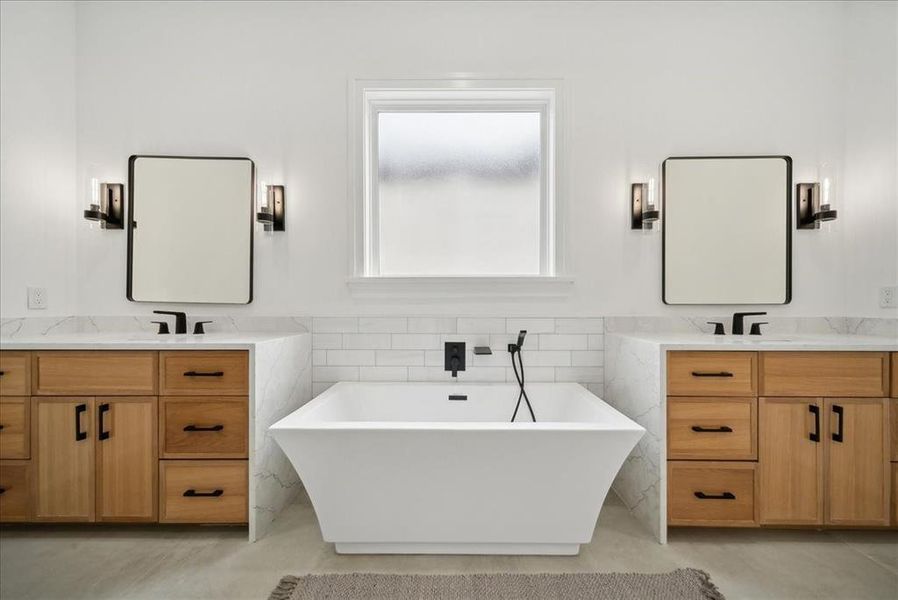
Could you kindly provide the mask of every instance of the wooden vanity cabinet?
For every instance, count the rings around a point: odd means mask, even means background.
[[[735,491],[722,488],[737,486],[733,477],[724,485],[720,464],[713,470],[711,460],[746,460],[756,468],[756,525],[764,526],[853,527],[880,527],[898,523],[898,508],[895,497],[898,489],[898,400],[885,397],[896,392],[895,374],[898,369],[898,353],[868,352],[734,352],[741,357],[729,361],[730,365],[749,364],[746,355],[757,354],[757,398],[730,398],[731,402],[757,401],[757,454],[731,454],[741,419],[744,432],[745,413],[734,406],[720,405],[726,398],[704,398],[705,412],[700,398],[683,398],[681,391],[697,389],[685,374],[710,372],[705,367],[726,365],[719,352],[670,352],[667,363],[676,367],[668,373],[668,486],[669,525],[748,526],[747,511],[728,519],[726,508],[708,501],[706,511],[687,508],[696,504],[689,495],[697,485],[695,473],[706,473],[702,486],[719,488],[719,495],[737,496]],[[689,430],[707,431],[709,419],[729,430],[727,443],[707,441],[697,446],[690,438]],[[738,379],[738,369],[719,368],[727,380]]]
[[[96,474],[96,521],[153,522],[157,517],[158,448],[157,437],[157,397],[110,397],[97,399]]]
[[[771,525],[784,525],[801,524],[814,525],[823,523],[824,430],[823,402],[819,399],[798,400],[790,398],[760,398],[759,406],[759,523]]]
[[[230,351],[160,351],[159,373],[161,394],[160,399],[159,434],[163,460],[159,461],[159,521],[165,523],[242,523],[248,521],[248,404],[249,382],[247,353]]]
[[[1,351],[0,356],[0,522],[29,521],[32,513],[32,496],[31,477],[32,473],[31,450],[31,415],[30,404],[31,382],[31,353],[19,351]]]
[[[825,523],[835,525],[872,526],[887,526],[890,521],[889,407],[887,399],[827,398],[824,405],[827,418],[826,436],[824,440],[826,480]]]
[[[891,366],[890,409],[890,438],[891,442],[890,459],[891,463],[890,467],[891,489],[891,523],[892,527],[898,528],[898,352],[892,352],[890,362]]]
[[[33,399],[35,451],[35,521],[115,521],[136,522],[156,520],[157,455],[156,450],[156,397],[37,397]]]
[[[248,514],[248,353],[244,351],[39,351],[32,352],[0,351],[0,509],[0,522],[23,521],[68,522],[113,522],[246,523]],[[204,495],[207,488],[223,491],[214,495]]]
[[[93,521],[95,514],[95,402],[93,397],[44,397],[32,399],[33,437],[35,441],[34,462],[34,519],[40,521]]]

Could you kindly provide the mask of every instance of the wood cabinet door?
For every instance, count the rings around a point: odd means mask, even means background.
[[[826,523],[838,525],[889,525],[889,445],[888,400],[877,398],[828,398],[824,401],[827,424],[825,431],[827,499],[826,506]]]
[[[823,522],[823,495],[824,427],[823,402],[819,399],[775,398],[759,398],[759,520],[761,524],[817,524]]]
[[[93,521],[95,512],[95,470],[94,455],[95,431],[95,400],[91,397],[33,397],[32,402],[32,437],[35,441],[33,454],[34,466],[33,478],[35,489],[35,519],[46,521]]]
[[[97,397],[96,402],[96,431],[97,445],[96,470],[97,482],[96,515],[98,521],[155,521],[157,517],[157,458],[157,397]]]

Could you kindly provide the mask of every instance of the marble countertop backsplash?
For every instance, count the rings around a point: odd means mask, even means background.
[[[173,328],[173,319],[164,315],[149,314],[136,316],[81,316],[0,318],[0,339],[32,338],[38,336],[47,336],[96,333],[103,334],[113,334],[117,333],[130,334],[142,332],[153,335],[157,330],[157,326],[152,321],[168,320]],[[263,317],[209,316],[189,315],[188,327],[191,328],[194,321],[212,321],[204,327],[209,334],[259,333],[275,333],[279,334],[306,333],[311,331],[311,317]]]
[[[779,317],[766,315],[762,317],[747,317],[745,327],[747,332],[751,322],[762,321],[769,323],[762,327],[763,337],[778,335],[849,335],[887,337],[898,339],[898,318],[815,317]],[[732,314],[700,317],[605,317],[605,333],[633,333],[712,334],[715,327],[707,322],[722,322],[729,333],[732,318]]]

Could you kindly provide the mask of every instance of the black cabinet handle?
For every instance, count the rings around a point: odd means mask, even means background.
[[[107,403],[99,404],[98,417],[98,431],[99,429],[98,438],[101,440],[107,440],[110,436],[110,431],[105,431],[104,422],[104,417],[105,413],[109,412],[111,406]]]
[[[706,494],[703,492],[699,491],[694,493],[695,497],[702,500],[734,500],[736,499],[735,495],[729,492],[724,492],[719,495],[712,495]]]
[[[183,376],[188,377],[221,377],[225,374],[223,371],[205,372],[191,371],[183,372]]]
[[[832,434],[832,439],[833,441],[842,443],[844,440],[843,431],[844,421],[844,417],[843,406],[833,404],[832,409],[833,413],[838,416],[838,428],[837,432]]]
[[[1,432],[4,428],[4,425],[0,424],[0,430]]]
[[[6,492],[6,488],[2,487],[0,487],[0,495],[1,495]]]
[[[5,371],[0,370],[0,377],[4,376],[5,375]]]
[[[709,377],[730,378],[734,376],[732,372],[723,371],[717,372],[704,372],[692,371],[692,377]]]
[[[726,426],[722,426],[714,428],[708,428],[696,425],[691,427],[692,431],[701,433],[708,432],[724,432],[728,433],[733,431],[732,427]]]
[[[183,494],[184,497],[219,497],[223,495],[224,491],[221,489],[216,489],[210,492],[199,492],[194,489],[187,489]]]
[[[75,407],[75,423],[76,435],[75,437],[76,441],[81,441],[87,439],[87,432],[82,431],[81,422],[81,415],[87,411],[87,404],[80,404]]]
[[[191,424],[184,427],[182,431],[189,432],[220,431],[224,430],[224,425],[220,424],[209,426],[200,426]]]
[[[820,411],[818,406],[813,404],[808,406],[809,410],[814,416],[815,425],[814,428],[814,432],[809,433],[809,439],[814,442],[819,443],[820,441]]]

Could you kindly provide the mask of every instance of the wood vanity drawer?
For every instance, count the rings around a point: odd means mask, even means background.
[[[757,458],[757,400],[753,398],[725,398],[677,397],[668,400],[668,459],[753,460]]]
[[[248,517],[248,461],[240,460],[220,461],[162,460],[160,464],[160,523],[245,523]]]
[[[7,396],[0,399],[0,459],[26,459],[30,457],[30,401],[28,397],[17,397]]]
[[[43,351],[33,353],[33,394],[44,396],[80,396],[129,395],[139,396],[156,395],[157,353],[145,351]]]
[[[751,527],[757,525],[756,511],[755,482],[756,462],[729,462],[669,461],[668,466],[668,524],[673,525],[704,526],[740,526]]]
[[[760,358],[760,396],[834,397],[886,397],[889,391],[889,355],[883,352],[762,352]]]
[[[667,394],[673,396],[756,396],[757,352],[695,352],[677,351],[668,353],[667,368],[668,375],[667,386]]]
[[[30,508],[31,488],[31,465],[30,461],[15,460],[17,461],[0,461],[0,513],[0,522],[29,521],[31,514]]]
[[[162,458],[246,458],[248,454],[248,401],[246,397],[161,397],[160,402],[160,433]]]
[[[248,394],[248,356],[246,351],[179,351],[167,352],[160,352],[160,395],[231,395],[240,396]]]
[[[31,357],[29,352],[7,351],[0,351],[0,395],[27,396],[31,394]]]

